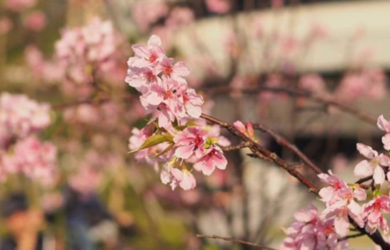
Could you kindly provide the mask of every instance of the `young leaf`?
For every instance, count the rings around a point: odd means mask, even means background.
[[[173,142],[172,140],[172,136],[168,134],[156,134],[154,135],[153,135],[147,139],[145,141],[139,148],[130,152],[131,153],[136,152],[140,150],[146,149],[164,142]]]

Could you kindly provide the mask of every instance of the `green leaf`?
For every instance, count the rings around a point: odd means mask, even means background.
[[[153,135],[147,139],[146,138],[145,142],[137,149],[129,152],[131,153],[136,152],[140,150],[146,149],[164,142],[173,142],[172,136],[169,134],[155,134]]]

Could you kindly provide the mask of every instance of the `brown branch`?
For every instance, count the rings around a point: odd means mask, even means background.
[[[246,142],[236,145],[222,147],[220,148],[224,151],[232,151],[237,150],[248,147],[249,145],[250,147],[250,144]]]
[[[261,249],[272,250],[276,250],[276,249],[269,247],[257,244],[257,243],[250,242],[241,240],[228,237],[224,237],[215,235],[205,235],[197,234],[196,237],[200,238],[217,239],[231,242],[239,244],[246,245],[254,247]]]
[[[317,174],[323,173],[323,171],[315,164],[301,151],[293,144],[291,143],[286,139],[271,129],[262,124],[258,123],[253,123],[255,124],[252,124],[254,128],[259,130],[269,135],[280,145],[287,148],[293,152],[308,166]]]
[[[233,125],[226,122],[221,121],[214,117],[202,113],[201,117],[206,120],[214,124],[220,125],[222,127],[226,129],[238,137],[243,141],[249,144],[248,146],[255,155],[260,158],[268,160],[273,162],[284,169],[289,173],[296,178],[309,189],[312,193],[318,193],[319,189],[307,178],[302,175],[297,169],[296,165],[291,164],[287,162],[274,153],[257,143],[234,127]]]

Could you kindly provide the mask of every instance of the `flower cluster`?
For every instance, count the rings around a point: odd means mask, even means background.
[[[2,163],[1,169],[2,173],[2,177],[7,174],[22,173],[31,178],[39,180],[45,182],[53,176],[53,172],[55,168],[56,164],[56,156],[57,152],[56,147],[52,144],[48,142],[41,142],[36,136],[32,135],[16,143],[13,148],[12,152],[9,152],[3,156],[1,163]]]
[[[298,212],[295,217],[296,221],[285,231],[288,236],[284,241],[282,249],[313,249],[342,249],[345,245],[344,239],[348,234],[351,227],[350,218],[354,221],[357,226],[364,229],[371,234],[381,229],[384,233],[389,233],[389,227],[385,215],[390,213],[390,197],[387,189],[381,186],[390,180],[390,158],[387,153],[379,153],[371,147],[361,143],[357,143],[357,151],[367,159],[361,161],[355,166],[354,171],[355,176],[359,178],[365,178],[359,182],[348,184],[341,180],[330,171],[329,174],[319,174],[319,178],[328,185],[319,191],[319,195],[326,208],[319,215],[316,209],[312,207],[305,211]],[[388,137],[390,130],[390,123],[381,115],[378,119],[378,127],[387,133],[381,138],[385,149],[388,150]],[[367,182],[371,182],[371,185],[363,185],[358,183]]]
[[[50,124],[49,107],[47,104],[39,104],[23,95],[14,95],[7,93],[3,93],[0,97],[0,148],[4,148],[9,143],[15,140],[26,137],[28,135],[34,132],[42,130]]]
[[[226,146],[230,143],[224,137],[220,136],[220,130],[218,126],[208,126],[204,120],[200,118],[202,111],[203,98],[196,93],[194,89],[189,88],[185,78],[190,72],[183,62],[176,62],[166,56],[159,37],[153,35],[146,45],[134,45],[133,49],[136,55],[128,60],[128,74],[126,78],[127,83],[141,93],[140,100],[147,113],[151,114],[151,119],[147,126],[140,130],[136,128],[132,131],[133,135],[129,138],[129,149],[136,152],[136,159],[143,160],[152,165],[159,171],[162,162],[161,181],[165,184],[170,184],[173,190],[178,186],[186,190],[194,188],[196,184],[192,171],[197,171],[210,176],[216,168],[224,170],[228,164],[220,146]]]
[[[21,173],[33,179],[39,179],[42,183],[47,183],[53,173],[56,162],[56,147],[48,142],[41,142],[35,135],[35,133],[41,131],[50,124],[49,107],[47,104],[39,104],[23,95],[14,95],[7,93],[0,95],[0,178],[5,179],[8,174],[14,174]]]
[[[310,249],[345,249],[347,246],[347,241],[339,241],[338,236],[335,232],[334,223],[331,219],[327,219],[320,215],[317,209],[313,206],[308,206],[310,207],[306,210],[299,211],[295,213],[294,217],[296,220],[290,227],[284,230],[288,237],[285,239],[281,248],[283,250]]]
[[[111,21],[105,21],[95,18],[88,25],[81,27],[77,27],[70,29],[65,29],[60,40],[55,43],[55,63],[62,71],[62,79],[66,79],[64,89],[71,93],[76,86],[92,89],[96,76],[111,75],[108,73],[119,67],[119,55],[115,52],[124,39],[114,30]]]

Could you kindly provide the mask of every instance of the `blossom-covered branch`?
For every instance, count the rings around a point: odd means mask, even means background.
[[[189,88],[185,78],[190,72],[183,62],[175,63],[173,59],[167,57],[162,47],[161,40],[156,36],[152,36],[146,45],[134,45],[133,49],[136,55],[128,60],[129,69],[126,81],[141,94],[140,99],[142,105],[151,117],[147,125],[143,129],[134,128],[129,141],[129,147],[132,152],[136,152],[135,157],[139,160],[143,160],[154,166],[155,170],[160,172],[161,182],[170,185],[173,190],[178,186],[186,190],[196,187],[196,180],[192,172],[196,171],[210,176],[216,168],[226,170],[227,162],[221,147],[229,145],[229,141],[220,134],[219,126],[208,126],[204,120],[200,118],[202,111],[203,98],[196,93],[194,89]]]
[[[185,190],[192,189],[197,185],[193,172],[197,171],[210,176],[216,168],[226,169],[227,161],[222,150],[240,149],[247,146],[256,157],[272,162],[285,170],[319,197],[326,207],[322,212],[310,205],[307,210],[298,211],[295,215],[296,222],[284,231],[287,235],[281,249],[341,249],[347,246],[347,239],[351,226],[368,236],[376,243],[386,249],[390,246],[383,238],[379,231],[388,232],[388,228],[384,213],[390,213],[390,196],[381,190],[381,185],[390,179],[390,158],[385,154],[380,154],[368,146],[358,143],[357,148],[360,153],[367,158],[357,165],[354,172],[357,177],[364,178],[372,176],[372,180],[375,185],[369,188],[356,182],[349,184],[339,178],[330,171],[326,175],[295,146],[273,131],[260,124],[244,124],[239,121],[232,124],[202,113],[203,98],[188,86],[185,78],[190,72],[183,62],[175,63],[173,59],[167,57],[157,36],[152,36],[146,45],[133,45],[135,56],[128,60],[128,73],[126,81],[140,93],[140,102],[150,116],[149,122],[142,129],[134,128],[129,141],[129,149],[136,154],[136,159],[145,161],[154,166],[155,170],[160,172],[161,181],[174,189],[178,186]],[[254,127],[271,135],[278,143],[294,152],[303,162],[317,173],[320,180],[328,186],[321,189],[299,171],[299,164],[292,164],[286,161],[260,144],[254,134]],[[335,105],[346,111],[350,112],[367,121],[372,121],[349,107],[332,100],[306,94],[302,95],[331,105]],[[385,149],[390,148],[390,123],[381,115],[377,122],[380,129],[387,133],[382,139]],[[241,145],[228,147],[229,141],[220,135],[220,126],[241,139]]]

